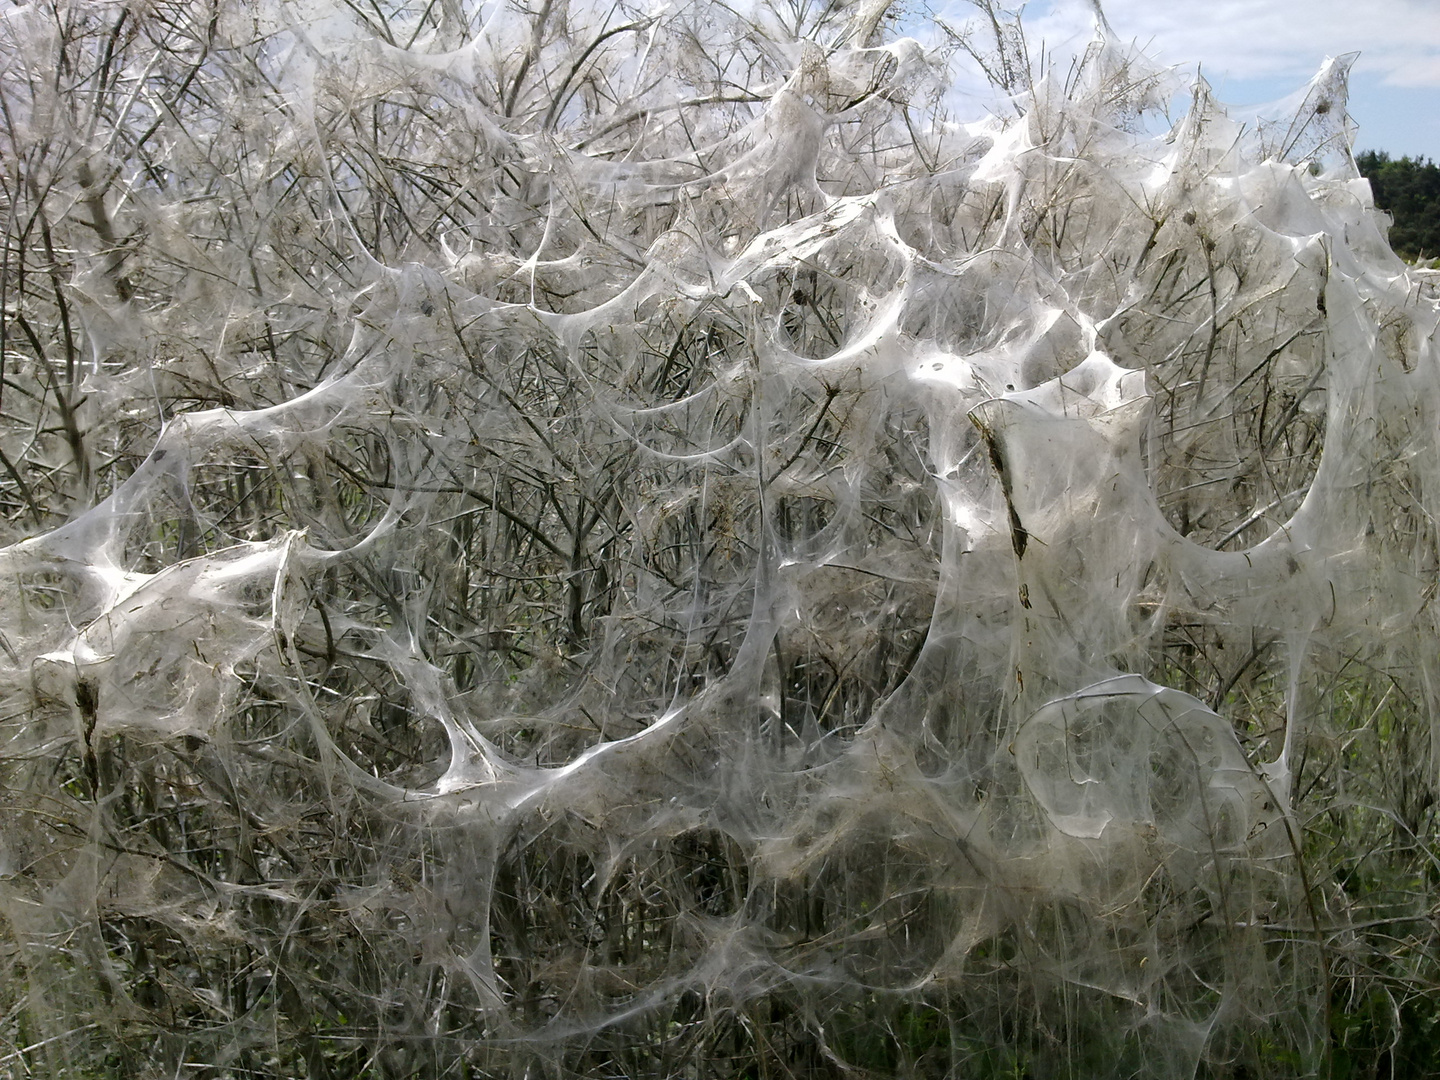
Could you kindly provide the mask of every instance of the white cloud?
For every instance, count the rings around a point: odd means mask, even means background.
[[[1360,50],[1362,56],[1354,69],[1396,86],[1440,87],[1440,5],[1431,0],[1225,0],[1105,0],[1105,11],[1112,26],[1121,39],[1138,41],[1156,59],[1169,63],[1201,63],[1208,72],[1239,79],[1291,77],[1302,80],[1315,71],[1325,56]],[[1062,53],[1088,37],[1089,6],[1069,0],[1035,0],[1025,11],[1026,34],[1036,46],[1042,40]]]

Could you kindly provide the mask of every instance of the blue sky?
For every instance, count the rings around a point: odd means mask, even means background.
[[[1282,98],[1308,81],[1326,56],[1360,51],[1351,75],[1350,114],[1359,126],[1357,149],[1383,149],[1395,155],[1425,155],[1440,163],[1440,0],[1103,0],[1106,17],[1121,40],[1135,40],[1154,59],[1192,73],[1198,61],[1221,101],[1238,107]],[[1042,42],[1058,59],[1090,40],[1091,6],[1083,0],[1029,0],[1022,19],[1033,51]],[[957,22],[975,11],[960,0],[936,3],[937,10]]]

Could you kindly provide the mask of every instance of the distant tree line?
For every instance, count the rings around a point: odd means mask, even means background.
[[[1392,158],[1384,151],[1364,151],[1356,159],[1361,173],[1370,181],[1376,205],[1391,214],[1394,222],[1389,235],[1391,246],[1403,258],[1410,261],[1440,256],[1440,167],[1424,156]]]

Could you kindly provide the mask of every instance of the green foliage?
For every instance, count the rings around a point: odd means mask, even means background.
[[[1390,242],[1397,254],[1409,261],[1433,258],[1440,254],[1440,167],[1424,156],[1393,158],[1384,151],[1366,151],[1356,156],[1356,162],[1361,172],[1370,182],[1376,205],[1392,215],[1394,222],[1389,234]]]

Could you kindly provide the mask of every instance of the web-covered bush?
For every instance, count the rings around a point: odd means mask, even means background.
[[[881,3],[759,6],[536,4],[49,0],[0,11],[0,347],[0,695],[0,1075],[368,1077],[1197,1076],[1395,1075],[1434,1066],[1437,724],[1437,303],[1429,279],[1398,261],[1351,157],[1343,60],[1327,62],[1294,115],[1248,125],[1102,31],[1074,68],[1032,78],[1018,25],[998,6],[937,40]],[[953,64],[979,58],[1014,110],[962,125],[946,105]]]

